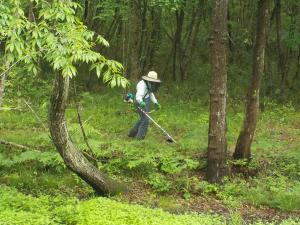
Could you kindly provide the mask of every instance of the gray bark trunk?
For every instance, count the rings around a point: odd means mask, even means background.
[[[212,21],[213,26],[211,36],[211,64],[212,72],[210,94],[210,114],[208,140],[208,157],[207,178],[209,182],[219,182],[226,173],[226,154],[227,150],[226,127],[226,104],[227,82],[227,71],[226,67],[227,63],[227,14],[228,0],[216,0],[215,5],[213,10]]]
[[[62,157],[66,165],[70,170],[74,172],[81,178],[86,182],[93,187],[96,192],[102,195],[112,195],[124,190],[124,186],[119,184],[106,176],[106,175],[102,173],[86,159],[83,155],[73,144],[70,139],[65,118],[65,112],[67,104],[69,84],[69,78],[64,78],[62,75],[56,74],[54,85],[53,93],[51,99],[49,111],[49,126],[52,139],[58,151]]]
[[[251,146],[254,135],[256,128],[257,119],[259,108],[259,96],[260,92],[261,80],[264,70],[264,63],[266,40],[266,32],[268,19],[269,9],[268,10],[269,0],[260,0],[258,4],[257,28],[256,33],[256,39],[253,56],[252,76],[250,85],[248,91],[247,97],[246,110],[243,126],[239,135],[236,146],[233,156],[236,159],[246,159],[250,160],[251,156]]]

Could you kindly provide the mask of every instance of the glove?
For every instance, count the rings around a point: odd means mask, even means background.
[[[146,104],[143,100],[141,103],[140,101],[140,105],[143,109],[146,105]]]
[[[159,110],[161,109],[161,105],[157,102],[156,104],[155,102],[156,109]]]
[[[125,97],[126,101],[132,103],[134,99],[134,95],[133,94],[129,92],[126,97],[126,99]]]

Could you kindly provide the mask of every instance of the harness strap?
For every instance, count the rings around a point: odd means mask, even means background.
[[[148,93],[149,95],[153,92],[151,90],[150,92],[151,88],[150,89],[148,83],[144,80],[143,80],[147,87],[147,91],[143,98],[143,101],[147,95]]]

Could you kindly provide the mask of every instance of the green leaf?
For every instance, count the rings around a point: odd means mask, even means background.
[[[116,78],[113,78],[110,83],[111,88],[114,88],[115,87],[117,82],[116,83]]]
[[[98,35],[97,38],[97,43],[101,44],[106,47],[109,47],[109,42],[104,39],[101,35]]]

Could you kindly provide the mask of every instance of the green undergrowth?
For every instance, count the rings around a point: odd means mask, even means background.
[[[207,101],[201,99],[192,101],[188,95],[178,99],[176,88],[173,96],[169,95],[163,89],[159,97],[162,107],[161,111],[152,113],[153,118],[174,136],[178,144],[168,144],[159,130],[151,123],[146,140],[140,141],[133,140],[127,137],[128,131],[137,120],[137,116],[133,108],[122,101],[122,94],[118,91],[107,91],[95,94],[84,93],[80,95],[80,111],[89,143],[97,160],[97,167],[114,178],[127,183],[142,182],[147,188],[158,195],[174,196],[188,200],[199,195],[213,197],[225,202],[232,197],[243,203],[249,203],[255,206],[266,206],[282,210],[289,211],[300,209],[299,195],[300,191],[300,121],[300,113],[290,105],[282,106],[270,101],[266,102],[265,107],[259,118],[257,130],[252,147],[253,157],[252,161],[242,173],[229,177],[220,185],[212,185],[205,182],[203,177],[206,166],[206,156],[208,123],[209,119]],[[71,174],[65,167],[61,158],[55,149],[43,124],[47,126],[47,118],[48,100],[44,98],[27,100],[42,121],[41,123],[23,102],[9,101],[9,104],[19,104],[21,111],[0,111],[0,135],[1,139],[30,147],[33,150],[22,150],[0,145],[0,182],[15,188],[35,195],[65,192],[79,197],[91,195],[92,190],[76,176]],[[229,155],[233,152],[243,119],[242,104],[229,100],[228,115],[228,141]],[[66,113],[69,131],[73,142],[82,150],[87,150],[78,123],[72,96]],[[229,165],[244,163],[229,161]]]
[[[137,205],[132,205],[121,203],[105,198],[95,197],[89,200],[79,200],[74,198],[57,195],[52,197],[45,195],[37,197],[22,194],[15,189],[2,186],[0,186],[0,224],[7,225],[20,224],[25,225],[29,224],[42,225],[67,224],[90,225],[88,224],[111,225],[119,224],[126,225],[177,225],[209,225],[238,224],[234,218],[227,218],[220,216],[209,214],[193,214],[177,215],[171,214],[160,209],[152,209]],[[295,220],[288,219],[280,223],[283,225],[295,225],[299,223]],[[254,224],[268,224],[270,225],[274,223],[255,222]]]
[[[30,196],[26,196],[12,189],[1,186],[0,191],[0,199],[1,203],[0,208],[0,224],[40,224],[44,225],[49,224],[98,224],[109,225],[122,224],[126,225],[163,224],[176,224],[180,225],[187,224],[224,224],[224,218],[218,216],[208,215],[173,215],[158,209],[155,210],[146,208],[136,205],[130,205],[119,203],[115,201],[104,198],[94,198],[90,200],[80,201],[74,198],[67,198],[60,196],[53,197],[45,196],[41,196],[37,198]]]

